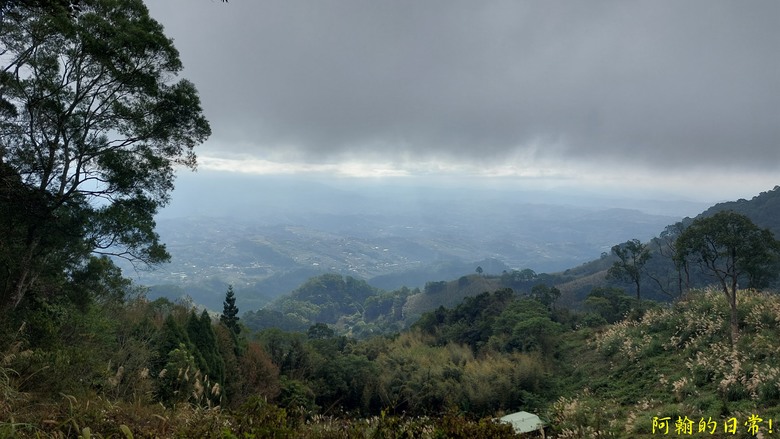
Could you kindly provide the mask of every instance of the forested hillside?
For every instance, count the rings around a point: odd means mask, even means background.
[[[149,302],[140,297],[92,304],[84,310],[62,306],[28,315],[20,328],[4,330],[0,388],[0,434],[24,437],[53,437],[85,433],[131,437],[160,437],[245,434],[331,437],[336,431],[351,432],[349,437],[383,437],[404,428],[419,437],[485,435],[489,431],[509,437],[509,431],[477,418],[523,409],[541,414],[552,437],[650,437],[660,418],[686,417],[697,424],[702,418],[720,431],[736,418],[738,432],[748,432],[744,423],[753,413],[765,420],[780,418],[774,407],[780,394],[774,382],[780,365],[771,353],[773,340],[780,336],[780,304],[776,295],[740,290],[741,338],[733,350],[728,335],[728,304],[719,290],[693,291],[671,306],[631,303],[622,316],[595,301],[586,314],[557,307],[553,296],[523,297],[505,289],[468,298],[453,308],[440,308],[424,315],[410,329],[392,337],[375,337],[361,341],[335,334],[329,326],[317,323],[302,333],[269,329],[253,334],[244,329],[236,334],[204,313],[162,300]],[[49,322],[43,332],[40,322]]]
[[[729,202],[719,203],[704,211],[700,216],[708,217],[718,212],[730,210],[740,213],[750,218],[759,227],[771,230],[775,236],[780,236],[780,186],[775,186],[774,189],[763,192],[749,200],[743,199]]]

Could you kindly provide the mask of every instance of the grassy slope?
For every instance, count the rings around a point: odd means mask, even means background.
[[[583,329],[567,334],[562,345],[562,370],[555,374],[562,378],[563,397],[550,408],[548,415],[559,430],[557,437],[596,437],[610,433],[616,437],[658,437],[660,433],[652,434],[653,417],[671,417],[670,435],[674,435],[674,420],[686,416],[692,420],[694,437],[753,437],[744,424],[752,413],[764,418],[760,429],[767,435],[769,419],[773,419],[773,434],[780,434],[780,386],[780,355],[777,351],[780,334],[780,297],[771,294],[743,291],[740,296],[742,335],[734,350],[728,338],[728,307],[720,291],[693,292],[671,306],[650,311],[638,322],[626,321],[597,330]],[[701,418],[718,422],[715,434],[697,432]],[[735,416],[738,421],[737,436],[724,433],[724,420]]]

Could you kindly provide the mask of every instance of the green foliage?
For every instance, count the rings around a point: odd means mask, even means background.
[[[176,320],[173,314],[168,314],[165,318],[159,331],[156,336],[155,344],[157,351],[156,361],[153,368],[153,373],[158,373],[165,368],[165,364],[169,353],[174,350],[179,349],[182,345],[189,352],[194,351],[188,336],[184,329]]]
[[[286,410],[268,403],[265,399],[258,397],[254,397],[249,400],[238,409],[235,416],[235,424],[231,429],[227,431],[227,437],[246,438],[285,438],[292,437],[294,424],[291,421]]]
[[[198,364],[198,368],[211,378],[214,382],[224,383],[224,362],[220,355],[211,318],[205,309],[198,318],[192,310],[187,321],[187,334],[195,349],[199,352],[202,363]]]
[[[235,303],[236,301],[235,295],[233,291],[232,285],[229,285],[226,293],[225,300],[223,303],[223,311],[220,317],[220,321],[234,333],[239,335],[241,329],[238,323],[239,319],[238,314],[239,310]]]
[[[260,309],[255,311],[249,311],[243,314],[242,319],[244,325],[251,330],[257,332],[272,328],[277,328],[289,332],[304,332],[310,325],[309,318],[305,318],[298,314],[285,314],[279,311],[270,309]]]
[[[264,309],[248,312],[243,318],[248,328],[258,331],[271,328],[304,332],[313,325],[326,324],[339,334],[345,334],[355,338],[364,339],[379,334],[396,333],[405,327],[407,316],[405,312],[408,297],[419,291],[405,288],[390,292],[383,292],[370,286],[364,281],[335,274],[326,274],[311,279],[288,295],[281,297]]]
[[[4,50],[2,101],[3,121],[0,125],[0,174],[3,182],[0,194],[1,233],[9,238],[0,247],[0,308],[15,309],[27,294],[57,291],[63,275],[86,262],[91,253],[110,254],[149,264],[161,263],[170,257],[154,231],[154,213],[168,202],[176,165],[195,166],[194,146],[206,139],[210,133],[194,86],[186,80],[172,81],[182,67],[176,49],[140,0],[98,0],[79,3],[79,8],[68,11],[46,8],[43,14],[37,6],[13,8],[4,14],[0,44]]]
[[[207,377],[194,354],[203,350],[190,335],[211,319],[179,304],[137,298],[120,306],[120,315],[111,307],[90,306],[90,314],[67,306],[59,327],[69,328],[77,316],[81,325],[63,332],[75,334],[64,347],[54,337],[46,345],[30,349],[17,342],[0,359],[0,410],[13,424],[0,424],[0,431],[13,430],[18,437],[83,436],[86,428],[93,437],[128,437],[122,425],[135,437],[252,437],[397,437],[402,431],[417,437],[506,437],[507,427],[480,418],[523,409],[538,413],[551,421],[551,434],[560,437],[641,437],[648,434],[652,416],[726,416],[753,411],[770,414],[780,398],[776,383],[780,376],[780,364],[773,353],[780,330],[780,303],[775,295],[740,290],[739,310],[744,334],[734,350],[726,338],[729,303],[717,291],[691,292],[669,307],[652,307],[619,322],[598,328],[567,329],[540,301],[502,291],[468,299],[458,307],[428,314],[417,329],[394,337],[357,341],[331,333],[325,325],[315,325],[311,335],[268,330],[236,351],[234,334],[223,325],[211,326],[217,351],[225,367],[224,386]],[[155,373],[150,370],[166,343],[187,339],[165,353],[163,368]],[[635,301],[621,292],[607,291],[595,298]],[[44,418],[35,407],[51,407]],[[489,337],[474,348],[467,342]],[[475,337],[471,327],[484,331]]]
[[[777,278],[780,273],[780,241],[777,241],[768,229],[761,229],[745,216],[732,211],[721,211],[710,217],[698,218],[680,235],[676,242],[677,257],[681,264],[697,264],[705,272],[713,276],[728,300],[730,307],[731,336],[733,343],[737,341],[739,330],[739,321],[737,307],[737,289],[740,282],[745,283],[749,289],[765,287],[771,281]]]
[[[637,306],[638,302],[626,294],[622,289],[614,288],[595,288],[588,296],[585,302],[586,308],[604,319],[608,323],[615,323],[624,319],[633,308]]]
[[[688,416],[697,421],[700,417],[716,419],[748,413],[769,412],[776,397],[776,380],[780,366],[769,342],[780,334],[780,303],[777,295],[740,290],[739,313],[744,316],[743,335],[733,347],[728,336],[730,306],[724,295],[716,290],[691,291],[670,307],[660,307],[648,310],[638,320],[625,320],[605,328],[594,336],[583,333],[581,337],[594,339],[591,343],[575,344],[570,354],[572,383],[569,392],[552,406],[551,418],[557,432],[576,431],[579,436],[595,437],[597,431],[619,437],[633,437],[650,433],[649,421],[654,416]]]
[[[622,244],[613,246],[611,252],[620,259],[615,262],[608,272],[608,276],[614,278],[630,282],[634,284],[636,291],[636,299],[641,300],[640,289],[644,267],[651,256],[649,248],[637,239],[633,239]]]
[[[554,287],[550,287],[545,284],[537,284],[532,287],[530,296],[538,301],[550,309],[553,309],[556,302],[560,297],[561,292],[558,288]]]
[[[316,394],[304,381],[283,377],[280,381],[280,392],[278,400],[279,404],[292,410],[299,412],[316,412],[318,408],[315,401]]]
[[[341,316],[363,313],[365,300],[380,293],[375,289],[362,280],[336,274],[325,274],[309,280],[297,289],[290,293],[289,297],[276,303],[274,307],[285,314],[294,314],[302,317],[311,324],[320,323],[335,324]]]
[[[307,347],[305,342],[306,338],[304,334],[296,333],[286,333],[277,329],[269,329],[258,334],[258,339],[263,346],[264,350],[269,354],[271,360],[279,369],[280,373],[292,378],[302,378],[308,374],[310,369],[310,351]]]
[[[367,415],[381,407],[378,400],[377,391],[378,376],[380,372],[375,363],[360,355],[346,354],[341,354],[326,360],[317,367],[312,375],[313,390],[316,397],[315,401],[317,405],[326,409],[340,406],[355,410],[363,415]]]
[[[780,244],[768,229],[760,229],[746,217],[731,211],[721,211],[710,217],[700,218],[696,220],[681,234],[676,243],[678,258],[684,263],[698,264],[706,271],[713,275],[727,294],[733,293],[739,281],[743,281],[748,288],[763,288],[777,276],[777,271],[780,254]]]
[[[317,323],[309,328],[307,332],[307,337],[311,340],[319,340],[328,339],[334,337],[335,331],[323,323]]]
[[[474,297],[467,298],[459,305],[450,311],[442,307],[431,313],[424,314],[412,327],[434,336],[437,344],[441,345],[451,342],[468,345],[477,353],[487,347],[504,352],[542,350],[549,353],[553,348],[555,335],[562,330],[561,324],[553,321],[548,306],[535,299],[527,298],[517,299],[511,290],[503,290],[492,293],[484,293]],[[543,286],[536,289],[537,293],[547,299],[547,303],[551,305],[555,296],[554,291]]]
[[[180,343],[178,347],[168,352],[166,356],[166,362],[163,369],[158,374],[158,383],[157,396],[160,401],[169,404],[174,404],[188,401],[194,388],[193,379],[197,369],[196,369],[194,356],[188,350],[184,343]]]

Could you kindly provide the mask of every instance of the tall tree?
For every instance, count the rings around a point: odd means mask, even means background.
[[[215,382],[224,383],[224,362],[220,355],[215,332],[212,326],[211,318],[205,309],[198,318],[192,310],[188,318],[186,327],[188,336],[193,345],[200,355],[195,357],[196,363],[203,373]],[[202,360],[202,363],[198,364],[197,360]]]
[[[739,326],[737,306],[737,294],[740,283],[749,288],[759,288],[767,286],[769,282],[778,276],[778,261],[780,261],[780,244],[769,230],[759,228],[747,217],[733,211],[721,211],[710,217],[696,219],[678,238],[676,244],[676,255],[681,264],[697,264],[703,272],[710,274],[715,278],[727,299],[731,310],[730,322],[732,343],[736,343],[739,333]]]
[[[238,323],[239,319],[238,314],[239,310],[235,303],[236,300],[232,285],[229,285],[226,294],[225,300],[223,303],[223,312],[219,320],[235,334],[239,334],[241,329]]]
[[[636,297],[638,301],[640,298],[640,290],[643,267],[650,258],[650,253],[648,248],[637,239],[633,239],[621,244],[613,246],[611,252],[619,258],[608,271],[608,276],[633,283],[635,287]]]
[[[663,293],[671,297],[682,295],[684,285],[689,288],[690,284],[690,273],[686,264],[682,264],[677,255],[676,242],[681,233],[685,230],[685,226],[682,222],[678,222],[672,225],[668,225],[660,234],[659,237],[652,240],[657,246],[657,253],[666,260],[670,260],[673,264],[674,274],[670,275],[668,273],[655,274],[647,273],[649,278],[655,282]],[[675,287],[676,291],[672,292],[670,286],[672,282],[676,283]]]
[[[154,213],[168,202],[174,179],[174,166],[194,168],[197,160],[192,149],[211,134],[194,85],[188,81],[175,79],[182,66],[171,39],[165,36],[161,25],[150,17],[142,0],[82,0],[75,2],[17,1],[3,6],[0,52],[5,65],[0,66],[0,93],[3,116],[0,120],[0,205],[0,210],[11,211],[22,208],[31,210],[30,215],[16,214],[1,225],[9,243],[0,247],[0,308],[15,308],[42,277],[45,269],[60,273],[83,263],[90,253],[113,255],[151,265],[170,258],[154,229]],[[27,207],[18,203],[19,199],[29,200]],[[78,8],[64,7],[76,3]]]

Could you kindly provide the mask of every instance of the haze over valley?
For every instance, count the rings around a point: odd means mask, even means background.
[[[153,271],[125,269],[140,284],[152,286],[151,296],[191,296],[195,302],[219,310],[227,284],[235,285],[239,306],[246,310],[259,308],[268,300],[297,288],[310,277],[330,272],[353,276],[385,290],[421,287],[428,281],[453,278],[472,273],[478,265],[491,274],[499,274],[504,270],[530,268],[538,272],[560,272],[596,258],[617,243],[636,238],[647,241],[666,226],[706,208],[707,202],[629,199],[565,189],[549,190],[519,190],[515,181],[499,185],[445,186],[399,180],[346,179],[327,182],[297,177],[240,176],[210,173],[208,180],[197,174],[184,174],[170,206],[159,213],[157,228],[173,259]]]

